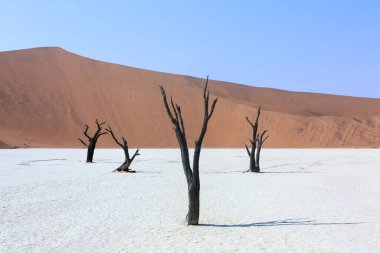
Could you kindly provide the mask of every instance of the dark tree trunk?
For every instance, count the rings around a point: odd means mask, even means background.
[[[188,199],[189,203],[187,216],[186,217],[186,221],[188,225],[197,225],[199,220],[199,216],[200,196],[200,185],[195,182],[192,182],[189,187],[188,192]]]
[[[107,129],[106,127],[106,131],[111,134],[112,137],[116,144],[120,146],[123,150],[125,155],[125,159],[122,165],[121,165],[113,171],[116,172],[129,172],[133,173],[137,171],[130,170],[130,167],[132,163],[136,156],[140,155],[139,153],[139,149],[137,149],[132,157],[133,158],[130,158],[129,151],[128,143],[124,137],[121,137],[122,142],[119,141],[114,134],[114,133],[109,124]]]
[[[246,119],[252,128],[252,139],[250,139],[251,147],[251,151],[246,144],[245,146],[247,150],[248,154],[250,158],[250,163],[249,168],[247,172],[259,172],[259,168],[256,167],[257,162],[256,161],[256,154],[257,142],[257,138],[258,124],[261,111],[261,105],[258,109],[256,118],[255,123],[252,123],[247,116]]]
[[[100,136],[101,136],[107,133],[105,132],[101,132],[102,129],[101,126],[106,123],[105,122],[99,123],[97,119],[96,120],[95,122],[97,126],[97,130],[92,137],[88,134],[89,125],[85,125],[85,129],[83,133],[88,140],[87,142],[86,142],[79,138],[78,139],[83,145],[87,147],[87,157],[86,162],[88,163],[92,163],[93,161],[94,152],[96,147],[96,144]]]
[[[199,205],[200,195],[199,163],[199,161],[202,143],[206,132],[208,123],[214,111],[217,101],[217,97],[213,102],[210,109],[209,106],[209,91],[207,90],[208,82],[208,76],[206,82],[203,94],[204,102],[204,119],[200,135],[198,139],[195,143],[194,157],[193,162],[193,168],[191,168],[190,163],[188,148],[183,120],[180,106],[174,103],[171,98],[171,110],[169,106],[164,88],[160,86],[161,93],[163,97],[163,100],[166,111],[174,127],[174,130],[180,147],[183,169],[185,174],[188,187],[188,204],[189,202],[188,212],[186,218],[187,225],[196,225],[199,223],[200,203]]]
[[[246,116],[246,119],[252,128],[252,139],[250,139],[251,146],[251,150],[249,149],[247,145],[245,145],[247,153],[250,158],[250,163],[249,168],[247,172],[251,172],[258,173],[260,172],[260,159],[261,149],[263,144],[267,139],[269,136],[264,137],[267,132],[267,130],[263,131],[262,134],[258,133],[258,124],[261,111],[261,105],[258,109],[256,118],[255,123],[252,123]]]
[[[87,153],[87,158],[86,162],[88,163],[92,163],[93,162],[93,158],[96,145],[96,141],[95,143],[92,139],[92,142],[91,140],[88,146]]]
[[[258,132],[257,137],[257,143],[256,160],[256,172],[259,173],[260,171],[260,159],[261,151],[263,143],[267,140],[269,136],[264,137],[267,132],[267,130],[264,130],[260,135]]]
[[[122,165],[121,165],[113,171],[118,172],[129,172],[133,173],[137,171],[134,171],[130,170],[130,162],[129,162],[126,160],[125,160]]]
[[[255,168],[256,166],[256,170],[255,172],[259,173],[260,171],[260,157],[261,147],[259,147],[257,148],[256,157],[256,164]]]
[[[257,172],[256,164],[257,164],[255,155],[256,149],[256,141],[255,137],[251,138],[253,139],[250,153],[250,163],[249,167],[248,172]],[[256,131],[257,133],[257,129],[255,132],[255,128],[253,131],[254,135]]]

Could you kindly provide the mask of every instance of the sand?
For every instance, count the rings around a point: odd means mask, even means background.
[[[264,150],[262,160],[262,174],[241,173],[247,168],[249,162],[244,149],[207,149],[201,153],[201,205],[200,226],[190,227],[183,225],[187,209],[186,184],[180,162],[179,150],[142,150],[132,167],[138,172],[134,174],[111,173],[123,159],[122,150],[96,150],[95,164],[84,164],[85,150],[76,149],[34,149],[30,150],[0,150],[1,163],[0,168],[0,252],[318,252],[380,252],[380,150],[326,149],[304,150],[280,149]]]
[[[193,144],[201,126],[202,114],[202,88],[204,80],[187,76],[169,74],[133,68],[94,60],[70,53],[60,48],[34,48],[34,49],[0,52],[0,142],[10,146],[51,147],[81,147],[78,141],[84,124],[91,124],[90,131],[94,129],[94,118],[110,122],[117,135],[123,134],[133,147],[176,147],[177,143],[168,118],[164,110],[158,87],[159,84],[164,86],[169,94],[182,106],[188,137],[188,143]],[[261,130],[268,129],[270,136],[266,146],[276,147],[380,147],[380,99],[370,99],[307,93],[301,93],[254,87],[217,81],[210,81],[211,97],[219,96],[219,100],[214,116],[210,122],[205,141],[206,147],[243,147],[248,141],[250,130],[245,117],[254,117],[258,105],[263,105]],[[108,136],[99,141],[101,147],[114,147],[113,139]]]

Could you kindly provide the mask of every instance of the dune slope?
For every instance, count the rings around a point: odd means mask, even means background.
[[[34,48],[34,49],[0,52],[0,142],[12,146],[51,147],[80,147],[77,137],[81,137],[84,124],[90,124],[90,133],[94,128],[94,118],[109,122],[117,134],[126,136],[131,146],[148,147],[176,147],[177,143],[168,118],[164,110],[158,86],[163,85],[170,96],[181,105],[187,130],[188,142],[192,144],[200,129],[202,117],[202,88],[205,80],[192,77],[150,71],[93,60],[66,51],[60,48]],[[263,105],[263,109],[261,129],[269,129],[270,137],[267,145],[273,147],[380,147],[380,99],[371,99],[308,93],[291,92],[265,88],[260,88],[217,81],[210,81],[211,97],[219,96],[219,101],[205,140],[205,147],[241,147],[247,141],[251,130],[245,120],[246,116],[254,117],[258,105]],[[105,147],[115,146],[108,135],[99,141],[99,145]]]

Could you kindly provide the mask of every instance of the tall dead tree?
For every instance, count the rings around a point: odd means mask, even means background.
[[[186,221],[188,225],[197,225],[199,221],[199,194],[200,190],[199,167],[199,159],[203,140],[207,130],[208,123],[214,111],[218,98],[213,101],[211,106],[209,109],[209,91],[207,90],[208,84],[208,76],[207,78],[203,93],[204,107],[204,115],[202,127],[199,137],[195,142],[195,148],[194,150],[193,165],[191,169],[188,147],[186,138],[184,122],[183,121],[181,109],[179,105],[174,103],[170,98],[171,110],[168,104],[166,94],[164,88],[160,86],[161,93],[163,98],[164,106],[173,126],[180,148],[183,168],[186,178],[188,189],[188,199],[189,203],[187,216],[186,217]]]
[[[78,139],[83,145],[87,147],[87,158],[86,162],[88,163],[92,163],[93,161],[93,157],[97,142],[99,137],[105,134],[107,134],[107,132],[102,132],[102,125],[106,123],[105,122],[99,123],[97,119],[96,120],[95,122],[97,126],[97,131],[93,134],[92,138],[88,133],[89,126],[87,125],[85,125],[85,129],[84,129],[83,133],[88,140],[88,142],[83,141],[81,138],[78,138]]]
[[[250,121],[248,117],[246,117],[246,119],[252,128],[252,137],[250,140],[251,145],[251,149],[249,149],[247,145],[245,145],[247,152],[250,158],[250,163],[249,168],[247,172],[260,172],[259,166],[258,168],[256,165],[256,156],[257,140],[258,124],[261,111],[261,105],[258,109],[255,122],[253,123]]]
[[[261,134],[259,133],[257,134],[256,143],[257,147],[256,156],[256,168],[257,172],[260,172],[260,156],[263,143],[268,139],[269,135],[266,135],[267,131],[268,130],[264,130]]]
[[[110,133],[113,139],[116,143],[118,145],[123,149],[125,156],[125,160],[122,165],[121,165],[113,171],[116,172],[135,172],[134,170],[130,170],[130,167],[132,163],[136,156],[140,155],[139,150],[139,149],[136,150],[132,157],[130,157],[128,144],[125,138],[122,135],[121,140],[122,142],[119,141],[114,134],[114,133],[109,124],[108,127],[108,128],[104,129],[109,133]]]

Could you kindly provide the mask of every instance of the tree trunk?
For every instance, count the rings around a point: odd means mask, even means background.
[[[89,145],[88,146],[87,154],[87,158],[86,162],[88,163],[92,163],[93,162],[93,158],[96,145],[96,142],[94,141],[90,141]]]
[[[256,166],[255,172],[259,173],[260,171],[260,157],[261,147],[260,145],[257,149],[256,158],[256,164],[255,168]]]
[[[256,142],[257,145],[256,158],[255,172],[260,173],[260,159],[261,151],[263,144],[268,138],[269,136],[264,137],[267,132],[267,130],[264,130],[260,135],[258,132]]]
[[[129,165],[128,161],[124,161],[124,163],[118,167],[115,171],[121,172],[122,171],[129,171]]]
[[[116,137],[112,129],[108,123],[108,128],[104,129],[109,133],[110,133],[116,144],[120,146],[123,150],[125,155],[125,159],[122,165],[121,165],[113,171],[116,172],[136,172],[129,169],[135,157],[139,155],[139,149],[137,149],[132,157],[133,158],[130,158],[129,151],[129,149],[127,141],[124,137],[121,137],[122,142],[119,141]]]
[[[87,156],[86,163],[92,163],[93,161],[94,152],[96,147],[96,144],[99,137],[107,133],[105,132],[101,132],[102,128],[101,126],[104,124],[105,124],[105,122],[99,123],[97,119],[96,118],[95,122],[97,126],[97,129],[92,138],[88,133],[89,126],[85,124],[85,128],[83,133],[88,140],[88,142],[84,141],[80,138],[78,138],[78,139],[83,145],[87,147]]]
[[[256,140],[254,136],[253,139],[252,137],[253,141],[253,142],[251,150],[250,162],[249,169],[248,171],[251,172],[256,172],[256,159],[255,155],[256,151]],[[254,129],[254,135],[256,131]]]
[[[129,172],[133,173],[137,171],[131,170],[129,169],[131,164],[131,161],[130,163],[127,159],[126,161],[116,169],[115,168],[114,172]]]
[[[251,149],[250,151],[247,145],[245,145],[249,156],[250,158],[250,163],[249,168],[247,172],[258,172],[258,169],[256,165],[257,164],[256,159],[257,140],[257,136],[259,119],[261,111],[261,105],[258,109],[256,119],[254,123],[250,121],[248,117],[246,117],[246,119],[252,128],[252,139],[250,139],[251,145]]]
[[[251,151],[249,152],[250,158],[250,163],[249,167],[248,172],[257,172],[256,163],[257,165],[256,157],[255,156],[257,148],[256,139],[257,128],[256,124],[253,128],[253,135],[251,143]]]
[[[199,201],[200,199],[200,190],[199,167],[199,161],[202,143],[207,130],[208,123],[213,113],[218,99],[217,98],[212,102],[210,110],[209,107],[209,93],[207,89],[208,81],[208,76],[206,82],[203,94],[204,102],[204,118],[200,135],[198,139],[195,143],[195,146],[193,162],[193,167],[191,170],[188,148],[185,131],[185,129],[180,106],[174,103],[172,99],[170,100],[173,112],[171,110],[168,104],[164,88],[160,86],[161,93],[166,111],[174,127],[174,129],[180,148],[183,168],[188,187],[188,199],[189,203],[188,208],[188,212],[186,218],[187,225],[198,225],[199,221],[200,205]]]
[[[198,181],[198,183],[194,182],[192,182],[188,188],[188,198],[189,202],[188,211],[186,218],[187,225],[198,225],[199,220],[200,200],[200,186]]]

